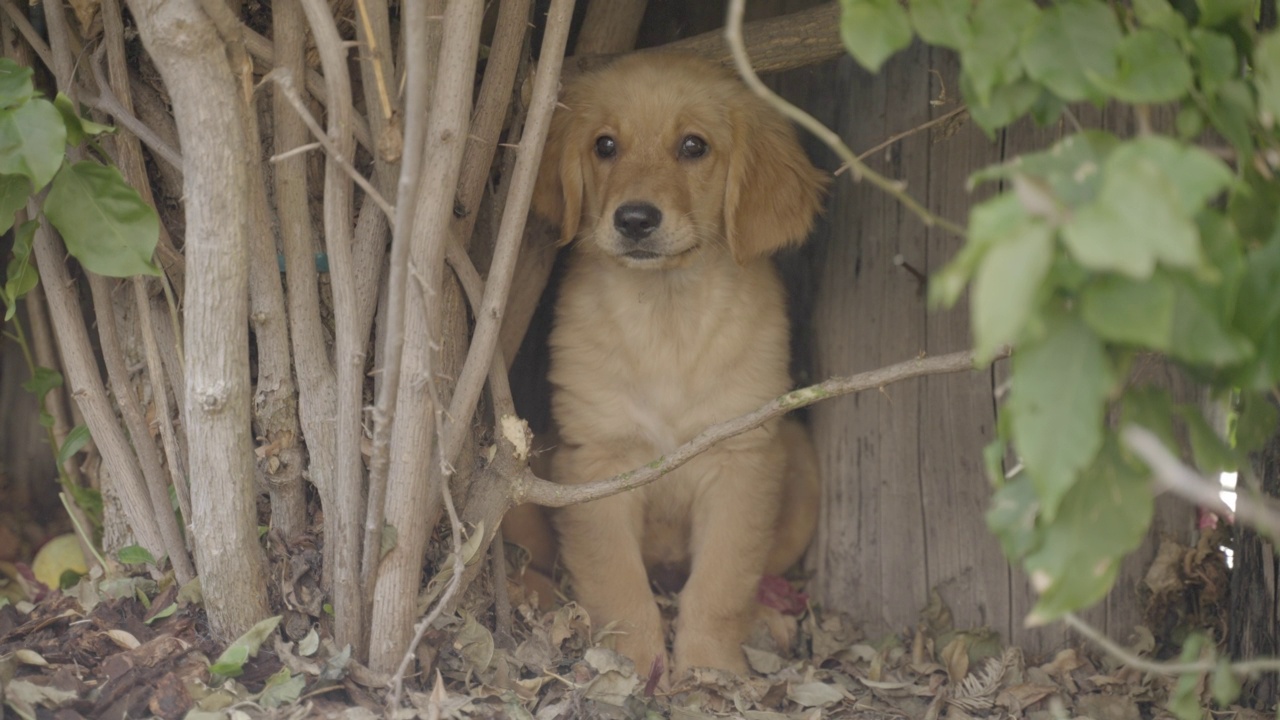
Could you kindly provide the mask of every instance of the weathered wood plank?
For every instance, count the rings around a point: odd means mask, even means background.
[[[817,594],[822,603],[851,612],[872,635],[914,625],[928,592],[919,470],[920,383],[907,381],[873,395],[866,394],[818,406],[811,417],[827,491],[819,524]],[[924,302],[912,277],[893,264],[893,256],[924,257],[925,239],[922,224],[872,187],[842,178],[834,185],[830,206],[831,235],[824,258],[815,323],[815,363],[818,376],[857,372],[913,357],[924,349]],[[916,46],[895,58],[878,76],[870,76],[845,58],[838,66],[836,128],[854,148],[870,147],[928,114],[928,50]],[[921,189],[928,180],[928,148],[918,142],[870,160],[876,168]]]
[[[983,464],[982,450],[995,438],[995,408],[991,371],[924,378],[920,421],[920,478],[926,533],[926,559],[929,587],[936,587],[949,606],[958,627],[990,626],[1007,639],[1011,635],[1010,569],[993,534],[986,528],[985,515],[991,492]],[[1000,161],[1000,145],[987,138],[972,122],[916,136],[920,142],[927,142],[930,157],[928,183],[923,196],[930,211],[963,224],[973,204],[995,193],[987,187],[970,194],[964,185],[967,173]],[[968,298],[949,311],[928,313],[925,323],[927,353],[939,354],[971,347]],[[932,51],[932,97],[941,103],[933,106],[933,117],[951,111],[958,102],[958,61],[952,52]],[[942,268],[960,248],[964,240],[937,228],[929,230],[926,257],[905,259],[932,275]]]

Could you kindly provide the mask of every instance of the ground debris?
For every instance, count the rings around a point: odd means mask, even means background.
[[[1003,645],[997,634],[985,628],[957,629],[942,597],[933,592],[915,628],[882,638],[866,638],[853,618],[782,602],[766,607],[745,651],[754,674],[746,678],[706,669],[671,678],[658,666],[638,673],[629,661],[606,647],[617,628],[593,626],[585,610],[570,602],[545,611],[526,603],[516,606],[512,641],[496,642],[490,613],[477,596],[435,622],[418,653],[418,671],[409,673],[401,708],[386,708],[387,682],[354,660],[349,648],[335,648],[323,617],[314,616],[314,585],[296,582],[311,573],[310,563],[299,565],[283,605],[302,623],[272,625],[231,678],[216,673],[229,646],[212,640],[194,593],[182,592],[168,580],[105,583],[45,594],[39,602],[0,605],[0,697],[17,718],[151,718],[204,720],[227,718],[517,718],[533,720],[676,718],[682,720],[729,718],[783,720],[923,718],[927,720],[1093,718],[1097,720],[1170,719],[1168,705],[1178,680],[1135,672],[1080,647],[1066,647],[1050,658],[1029,662],[1020,649]],[[1137,627],[1131,649],[1146,656],[1156,654],[1164,639]],[[1215,708],[1215,719],[1255,720],[1263,715],[1238,708]],[[658,603],[669,621],[676,616],[676,598],[666,595]],[[771,598],[805,598],[774,583]],[[1167,596],[1173,585],[1152,575],[1152,587]],[[1211,707],[1207,679],[1198,684],[1202,706]]]

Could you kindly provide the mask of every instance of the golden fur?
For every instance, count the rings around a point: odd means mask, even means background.
[[[534,200],[535,210],[562,227],[561,242],[577,240],[561,290],[551,337],[553,413],[562,440],[552,463],[555,481],[575,485],[632,469],[676,448],[709,425],[746,413],[788,390],[788,329],[783,288],[769,256],[779,248],[804,242],[818,209],[825,177],[808,162],[789,123],[727,72],[704,61],[680,55],[643,54],[624,58],[567,86],[550,132]],[[649,584],[649,572],[669,568],[685,569],[674,651],[675,671],[702,665],[746,673],[741,644],[756,613],[755,594],[762,573],[781,573],[801,556],[813,532],[819,486],[810,443],[800,424],[773,422],[722,443],[656,482],[638,490],[559,511],[555,517],[564,563],[572,575],[575,593],[599,629],[616,622],[615,648],[635,661],[642,675],[666,655],[663,627]],[[612,143],[598,153],[602,136]]]

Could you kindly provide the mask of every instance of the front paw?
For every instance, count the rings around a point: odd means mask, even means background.
[[[675,672],[680,676],[694,668],[705,667],[728,671],[743,676],[749,675],[749,670],[744,653],[741,647],[741,640],[736,633],[727,633],[728,637],[716,637],[703,634],[684,633],[678,634],[675,649]]]
[[[658,632],[632,631],[615,635],[613,643],[615,651],[633,661],[636,674],[647,687],[654,686],[666,688],[671,663],[660,628]]]

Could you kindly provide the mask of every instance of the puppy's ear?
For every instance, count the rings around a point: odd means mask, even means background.
[[[583,191],[582,152],[573,141],[574,135],[571,120],[566,111],[560,109],[554,115],[546,142],[532,199],[532,207],[535,212],[561,228],[559,244],[565,245],[571,242],[577,233],[581,218]]]
[[[733,116],[733,135],[725,197],[725,222],[726,236],[735,258],[740,263],[770,254],[782,248],[802,243],[810,232],[828,179],[826,174],[814,168],[800,146],[788,121],[761,101],[746,103]]]

